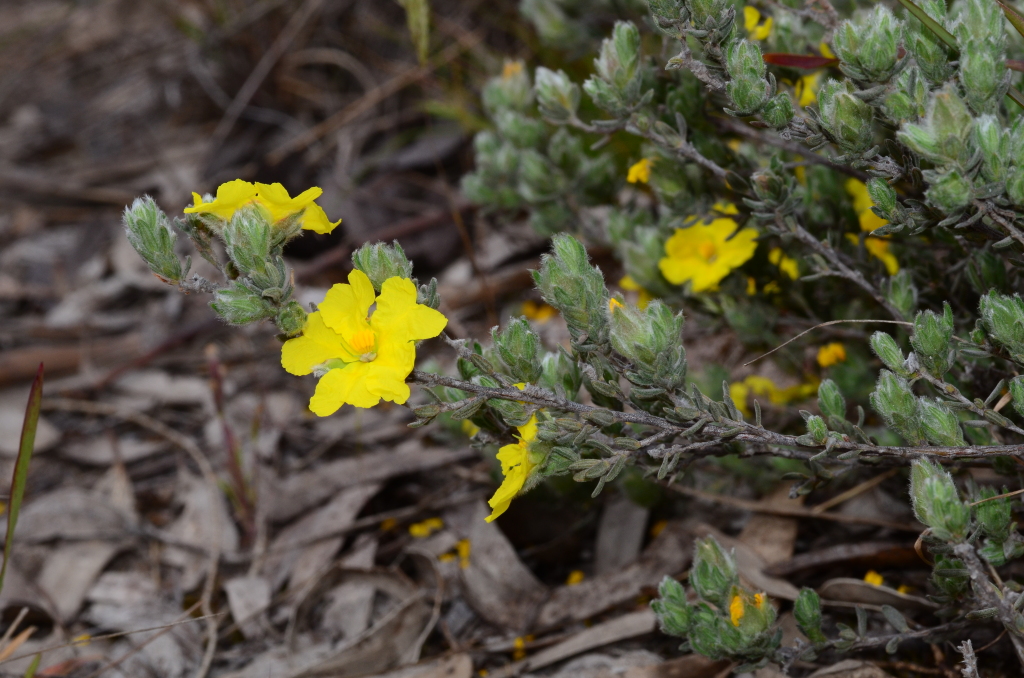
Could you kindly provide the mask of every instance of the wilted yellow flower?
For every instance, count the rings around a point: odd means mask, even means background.
[[[870,584],[874,586],[881,586],[883,583],[883,578],[880,574],[873,570],[869,570],[865,575],[863,579],[865,582]]]
[[[666,256],[659,261],[659,267],[666,279],[676,285],[690,282],[692,291],[699,292],[717,289],[719,282],[734,269],[740,266],[752,257],[756,248],[757,231],[752,228],[744,228],[736,234],[737,222],[730,217],[721,217],[683,229],[676,229],[665,245]]]
[[[796,260],[786,256],[780,248],[774,248],[769,251],[768,258],[771,263],[775,265],[792,280],[796,280],[799,276],[799,269]]]
[[[514,61],[506,61],[503,66],[502,77],[503,80],[508,80],[522,73],[524,66],[523,62],[519,59]]]
[[[268,210],[273,221],[277,222],[289,216],[302,212],[301,225],[303,229],[312,230],[318,233],[330,233],[342,220],[331,223],[322,208],[314,202],[323,192],[319,187],[310,188],[294,198],[290,197],[286,189],[279,183],[270,184],[252,183],[241,180],[234,180],[220,185],[213,201],[206,204],[198,193],[193,193],[193,205],[184,209],[184,213],[197,213],[212,214],[228,221],[240,207],[255,202]]]
[[[582,582],[585,578],[583,571],[579,570],[572,570],[567,578],[566,583],[567,586],[574,586]]]
[[[500,448],[497,454],[497,458],[500,463],[504,479],[501,485],[488,502],[492,509],[492,513],[486,518],[487,523],[493,521],[507,510],[512,500],[522,489],[534,466],[529,454],[529,443],[535,439],[537,434],[537,422],[535,414],[524,426],[518,427],[519,439],[517,443],[506,445]]]
[[[536,302],[532,300],[526,300],[521,305],[520,313],[528,319],[539,323],[544,323],[556,316],[558,312],[554,307],[542,302]]]
[[[766,39],[770,34],[773,22],[773,18],[769,17],[761,24],[761,13],[754,7],[748,5],[744,7],[744,26],[751,39],[758,41]]]
[[[444,527],[444,522],[440,518],[434,517],[425,520],[421,522],[410,525],[408,529],[409,534],[415,538],[424,538],[429,536],[434,532]]]
[[[648,183],[651,175],[651,171],[653,164],[653,159],[649,158],[644,158],[635,163],[628,169],[627,178],[627,183]]]
[[[745,605],[740,595],[734,595],[730,603],[729,610],[731,623],[738,628],[745,614]]]
[[[381,294],[375,298],[373,286],[363,271],[353,270],[349,275],[349,284],[336,284],[328,292],[318,311],[308,316],[302,335],[287,341],[282,348],[282,365],[289,373],[300,376],[314,372],[323,372],[308,407],[319,416],[328,416],[345,404],[368,409],[384,399],[402,404],[409,398],[410,390],[405,382],[415,363],[415,341],[436,337],[448,322],[441,313],[417,302],[417,291],[411,280],[393,277],[383,283]],[[368,310],[375,304],[376,308],[371,317]]]
[[[846,350],[843,344],[839,342],[833,342],[820,347],[817,354],[817,361],[820,366],[824,368],[829,367],[840,362],[845,362],[847,358]]]

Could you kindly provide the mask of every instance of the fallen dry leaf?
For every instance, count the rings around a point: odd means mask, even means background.
[[[262,627],[257,617],[269,607],[271,600],[271,585],[267,579],[257,576],[243,576],[227,580],[223,585],[227,598],[232,617],[247,638],[258,637],[262,635]]]
[[[65,544],[53,550],[46,560],[37,580],[37,584],[53,602],[60,619],[63,623],[67,623],[74,617],[97,578],[113,558],[125,546],[105,541],[85,541]]]
[[[798,519],[778,515],[763,513],[754,513],[736,538],[759,554],[768,566],[788,560],[792,557],[798,528]],[[789,483],[779,487],[762,500],[767,506],[774,508],[801,508],[803,503],[803,497],[789,499]]]
[[[901,610],[912,610],[929,611],[938,609],[938,605],[924,598],[901,593],[894,589],[883,585],[874,585],[859,579],[851,578],[833,578],[824,583],[816,590],[824,603],[832,601],[880,606],[887,604]]]
[[[648,667],[631,669],[626,671],[623,678],[714,678],[722,674],[731,663],[727,660],[713,660],[698,654],[691,654]]]
[[[649,510],[637,505],[625,495],[615,498],[604,505],[598,526],[594,562],[594,575],[600,575],[616,571],[636,560],[640,553],[644,538],[646,525],[649,517]]]

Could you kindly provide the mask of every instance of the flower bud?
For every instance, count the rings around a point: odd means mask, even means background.
[[[874,137],[873,122],[873,112],[870,106],[859,98],[853,95],[853,85],[847,82],[842,83],[831,79],[824,84],[819,92],[818,99],[820,114],[823,126],[844,153],[854,154],[866,151],[871,145]]]
[[[658,300],[652,300],[643,311],[631,305],[624,305],[614,299],[610,301],[610,341],[615,350],[630,360],[633,369],[625,374],[633,384],[641,386],[663,388],[670,391],[677,389],[685,383],[687,364],[681,338],[683,315],[673,313],[672,309]]]
[[[1005,85],[1010,80],[1005,64],[1005,37],[1003,13],[996,3],[988,0],[968,0],[959,18],[955,33],[961,48],[959,78],[965,92],[968,103],[977,113],[992,113],[996,112]]]
[[[945,87],[932,95],[923,124],[906,123],[896,135],[900,140],[920,155],[940,165],[955,163],[963,165],[968,164],[974,152],[974,140],[973,136],[974,120],[964,101],[960,98],[954,85],[948,83]]]
[[[827,638],[821,630],[822,619],[819,595],[812,589],[804,587],[794,603],[793,614],[800,630],[815,644],[827,642]]]
[[[545,301],[557,309],[566,321],[573,342],[600,345],[608,341],[608,293],[600,270],[590,265],[586,250],[580,242],[571,236],[561,232],[552,238],[552,253],[542,256],[540,270],[534,272],[534,280]]]
[[[902,376],[907,376],[908,373],[905,366],[905,359],[901,350],[892,336],[887,333],[880,331],[876,331],[870,338],[869,342],[872,349],[875,353],[890,370]]]
[[[934,85],[942,84],[952,76],[953,70],[949,63],[950,59],[950,50],[941,39],[919,21],[913,20],[906,23],[904,44],[927,79]],[[917,3],[927,14],[941,25],[945,26],[947,11],[946,0],[924,0]]]
[[[483,103],[488,112],[493,115],[502,110],[525,111],[533,101],[532,90],[529,76],[521,61],[506,61],[501,75],[490,79],[484,87],[482,94]]]
[[[975,135],[977,146],[982,152],[982,173],[986,181],[991,182],[1004,181],[1006,177],[1006,164],[1009,157],[1010,136],[1008,131],[1004,129],[996,117],[992,115],[982,115],[977,118],[977,126],[975,130]]]
[[[669,576],[665,576],[658,588],[659,598],[651,602],[651,607],[657,616],[662,632],[671,635],[685,637],[689,634],[691,623],[691,608],[687,602],[685,590],[681,584]]]
[[[492,339],[498,356],[507,369],[509,374],[518,382],[534,383],[539,379],[542,372],[539,356],[540,340],[538,336],[532,329],[528,320],[524,317],[520,317],[511,320],[501,332],[496,328],[492,329]]]
[[[1007,349],[1013,359],[1018,362],[1024,362],[1024,302],[1017,293],[1011,297],[990,291],[988,295],[982,296],[979,303],[980,321],[983,328],[996,343]]]
[[[752,115],[761,109],[768,100],[770,93],[769,83],[764,78],[766,69],[759,46],[753,42],[743,39],[730,44],[726,52],[726,65],[730,78],[726,89],[735,110],[731,113],[740,116]]]
[[[297,335],[303,330],[306,321],[307,313],[297,301],[292,300],[278,310],[275,322],[282,333],[289,337]]]
[[[925,459],[918,459],[913,462],[911,470],[911,487],[910,492],[915,515],[922,523],[932,528],[932,534],[941,540],[949,542],[960,542],[966,538],[970,522],[970,508],[960,500],[956,487],[950,474],[939,466]]]
[[[1012,398],[1012,403],[1014,408],[1020,415],[1024,416],[1024,376],[1016,376],[1009,383],[1009,388]]]
[[[940,400],[933,400],[926,398],[920,398],[918,413],[922,428],[929,442],[935,445],[953,447],[965,445],[963,435],[956,414]]]
[[[554,123],[561,123],[575,117],[580,101],[580,87],[573,82],[562,70],[556,72],[543,67],[538,67],[535,74],[535,90],[541,115]]]
[[[943,555],[938,555],[935,560],[935,564],[932,579],[938,589],[951,598],[956,599],[961,597],[967,592],[970,580],[968,571],[960,560],[948,558]]]
[[[912,445],[924,445],[927,440],[918,415],[918,401],[906,380],[886,370],[882,370],[875,390],[870,396],[871,405],[883,418],[887,424],[899,433]]]
[[[542,375],[539,383],[557,393],[560,387],[568,399],[575,400],[583,381],[583,376],[577,361],[568,356],[562,349],[557,352],[550,352],[545,354],[541,362],[542,368]]]
[[[260,321],[274,316],[275,310],[269,301],[246,280],[236,280],[231,286],[217,291],[210,305],[217,314],[230,324],[240,325]]]
[[[952,341],[954,330],[952,311],[950,305],[944,302],[943,316],[940,316],[929,310],[918,313],[914,321],[914,329],[910,341],[917,354],[920,361],[935,377],[941,378],[950,368],[955,358],[955,350],[952,345]]]
[[[931,184],[925,193],[928,203],[946,212],[950,212],[969,205],[973,197],[973,188],[971,180],[963,175],[959,170],[953,169],[943,174],[932,170],[925,175],[926,180]]]
[[[376,292],[379,293],[384,282],[393,277],[412,279],[412,266],[399,243],[395,240],[392,246],[381,242],[364,244],[352,254],[353,266],[367,275]]]
[[[760,116],[765,123],[776,129],[781,129],[786,127],[794,117],[794,110],[792,100],[788,92],[779,92],[767,102],[760,112]]]
[[[273,226],[269,219],[269,213],[257,204],[249,204],[235,211],[223,230],[226,253],[242,276],[265,271],[270,255]]]
[[[722,17],[729,11],[730,3],[726,0],[689,0],[688,4],[691,14],[694,26],[699,30],[708,30],[714,27],[721,27],[719,23]]]
[[[825,379],[820,384],[818,390],[818,401],[819,409],[826,418],[835,417],[841,419],[845,418],[846,410],[846,402],[836,383],[830,379]]]
[[[751,594],[737,586],[733,586],[730,592],[730,600],[729,609],[731,625],[739,630],[742,640],[749,642],[770,629],[776,618],[776,611],[764,593]],[[737,649],[743,648],[741,644]]]
[[[978,492],[976,497],[971,497],[978,503],[974,506],[975,516],[985,535],[994,541],[1002,543],[1010,537],[1014,529],[1011,501],[1007,498],[992,499],[1000,494],[993,487],[982,487]],[[1003,493],[1008,491],[1004,486]]]
[[[712,536],[695,541],[695,553],[690,575],[690,582],[700,598],[722,609],[727,607],[729,602],[729,593],[739,580],[734,559],[731,555],[724,552],[716,540]]]
[[[909,269],[902,269],[894,276],[889,279],[886,291],[886,299],[897,308],[904,317],[910,317],[916,308],[918,295],[916,287],[913,282]]]
[[[150,196],[134,199],[131,206],[126,208],[123,215],[123,222],[128,240],[154,273],[162,280],[171,284],[177,284],[187,273],[187,268],[183,271],[181,262],[174,250],[176,236],[165,214]]]
[[[806,422],[808,433],[814,442],[819,445],[824,445],[828,438],[828,428],[821,416],[815,415],[811,415]]]
[[[596,74],[584,83],[583,88],[599,107],[613,114],[620,115],[626,114],[639,103],[641,94],[642,74],[640,67],[640,38],[639,31],[633,22],[616,22],[611,38],[604,39],[598,57],[594,62]]]
[[[876,4],[872,11],[862,14],[854,21],[848,20],[841,23],[834,33],[833,42],[834,52],[841,62],[840,67],[843,72],[855,80],[875,82],[887,82],[895,70],[898,59],[898,46],[902,37],[903,25],[884,4]]]
[[[926,114],[929,90],[927,81],[917,68],[912,66],[901,71],[894,82],[892,90],[883,98],[883,109],[890,120],[897,124],[915,121]]]

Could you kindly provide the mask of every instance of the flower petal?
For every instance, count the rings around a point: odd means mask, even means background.
[[[374,303],[374,289],[367,276],[361,271],[354,269],[348,276],[349,284],[335,284],[327,293],[319,308],[325,324],[345,338],[351,338],[356,332],[368,329],[367,318],[370,306]]]
[[[446,326],[447,320],[443,314],[422,304],[417,304],[417,291],[411,280],[403,278],[393,277],[383,283],[381,293],[377,300],[377,307],[371,319],[371,326],[378,332],[378,336],[387,336],[396,340],[416,341],[436,337]]]
[[[310,399],[309,408],[314,414],[323,417],[333,414],[344,404],[350,404],[362,408],[369,408],[379,404],[380,396],[371,392],[367,377],[370,371],[369,367],[372,363],[354,362],[343,368],[329,370],[318,382],[314,396]]]
[[[236,210],[243,205],[253,200],[256,196],[256,187],[250,183],[239,179],[223,183],[218,187],[215,201],[208,203],[202,203],[201,199],[191,207],[185,208],[184,213],[211,213],[228,221]]]
[[[332,232],[335,227],[341,223],[341,218],[335,222],[330,222],[324,210],[318,204],[312,203],[307,206],[302,219],[302,229],[309,230],[322,234],[326,234]]]
[[[382,399],[400,404],[404,404],[412,394],[405,380],[411,370],[390,369],[386,366],[381,364],[378,358],[370,364],[369,374],[366,379],[368,390]]]
[[[298,376],[310,374],[313,367],[333,358],[351,359],[342,346],[340,337],[324,324],[321,313],[317,312],[308,315],[302,336],[287,340],[282,347],[282,365],[287,372]]]

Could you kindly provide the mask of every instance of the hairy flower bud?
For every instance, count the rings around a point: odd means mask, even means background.
[[[561,69],[556,72],[543,67],[538,67],[535,73],[535,89],[539,109],[542,116],[555,123],[561,123],[575,117],[580,101],[580,87],[573,82]]]
[[[395,240],[392,246],[381,242],[364,244],[352,254],[353,266],[367,275],[375,291],[379,293],[384,282],[392,277],[407,278],[412,278],[412,266],[399,243]]]
[[[262,272],[267,268],[270,257],[273,225],[270,223],[268,211],[256,204],[249,204],[237,209],[225,226],[222,234],[228,256],[239,272],[243,275]]]
[[[908,376],[908,371],[905,365],[905,359],[901,350],[892,336],[887,333],[880,331],[876,331],[870,338],[869,342],[872,349],[875,353],[889,369],[901,376]]]
[[[292,300],[278,310],[275,320],[276,325],[281,329],[282,333],[289,337],[297,335],[303,330],[306,321],[307,313],[297,301]]]
[[[771,94],[769,84],[765,79],[766,69],[759,46],[753,42],[743,39],[730,44],[726,52],[726,65],[730,78],[726,88],[734,109],[733,114],[740,116],[752,115],[763,107]]]
[[[902,22],[894,16],[889,8],[882,4],[876,4],[870,12],[863,13],[854,21],[849,20],[842,22],[835,32],[833,39],[833,50],[841,62],[840,67],[843,72],[855,80],[877,82],[887,82],[892,75],[898,63],[898,47],[902,37],[903,29]]]
[[[929,89],[927,81],[917,68],[909,67],[901,71],[893,83],[892,91],[886,95],[883,101],[883,109],[890,120],[897,124],[916,121],[925,114],[927,106]]]
[[[954,85],[948,83],[945,87],[932,95],[924,120],[922,124],[906,123],[897,134],[898,139],[923,157],[939,165],[954,164],[966,165],[974,154],[974,141],[973,137],[974,121],[972,115],[964,102],[959,96]]]
[[[929,310],[918,313],[914,321],[914,329],[910,341],[917,354],[920,361],[933,375],[940,378],[950,369],[955,358],[955,350],[952,344],[954,328],[951,306],[944,301],[943,314],[940,316]]]
[[[542,372],[539,356],[540,338],[532,329],[528,320],[524,316],[510,320],[503,330],[492,329],[492,338],[497,354],[511,376],[518,382],[534,383],[539,379]]]
[[[590,265],[586,250],[580,242],[571,236],[563,233],[555,235],[552,241],[552,254],[542,255],[540,270],[533,272],[534,280],[545,301],[557,309],[566,321],[572,340],[577,343],[586,341],[586,345],[607,343],[608,337],[608,323],[607,312],[609,296],[600,270]]]
[[[927,199],[930,204],[946,212],[950,212],[969,205],[973,197],[973,188],[971,180],[955,168],[945,173],[933,171],[926,171],[925,178],[931,184],[925,194]]]
[[[614,299],[610,301],[610,341],[615,350],[630,360],[633,369],[625,374],[637,386],[663,388],[671,392],[684,384],[687,366],[681,336],[684,315],[673,313],[672,309],[658,300],[651,301],[645,309],[623,304]]]
[[[687,636],[690,630],[692,609],[687,602],[685,590],[679,582],[666,575],[658,587],[659,598],[651,602],[651,607],[658,619],[662,632],[671,635],[683,637]]]
[[[188,263],[184,269],[174,249],[176,237],[165,214],[148,195],[134,200],[131,206],[126,208],[123,214],[123,222],[128,240],[154,273],[162,280],[175,285],[187,274]]]
[[[917,399],[906,380],[887,370],[882,370],[875,390],[870,396],[871,405],[883,418],[887,424],[899,433],[912,445],[924,445],[927,440],[919,415]]]
[[[901,269],[896,275],[889,279],[886,290],[886,299],[901,312],[904,317],[911,317],[917,305],[918,297],[917,289],[912,280],[911,272],[907,269]]]
[[[911,469],[911,485],[910,492],[915,515],[922,523],[932,528],[932,532],[935,537],[948,542],[960,542],[967,536],[971,515],[970,508],[960,499],[951,475],[939,466],[925,459],[918,459],[913,462]]]
[[[806,422],[807,431],[814,443],[821,445],[825,444],[828,438],[828,428],[824,420],[819,415],[811,415]]]
[[[729,592],[738,582],[738,574],[733,556],[725,552],[712,536],[695,541],[695,553],[690,573],[690,582],[701,599],[721,608],[728,606]]]
[[[246,280],[236,280],[231,286],[217,291],[210,305],[218,315],[230,324],[240,325],[260,321],[274,316],[275,310],[269,301]]]
[[[817,593],[812,589],[804,587],[794,603],[793,614],[800,630],[815,644],[827,642],[827,638],[821,630],[822,619],[820,599]]]
[[[1014,408],[1020,415],[1024,416],[1024,376],[1016,376],[1009,383],[1009,388],[1012,398],[1012,403]]]
[[[821,120],[824,128],[844,153],[862,153],[870,147],[874,138],[873,121],[873,113],[871,107],[861,99],[853,95],[853,85],[848,82],[840,82],[830,79],[824,84],[819,92],[818,101]]]
[[[492,115],[502,110],[525,111],[533,101],[532,90],[529,76],[521,61],[506,61],[501,75],[490,79],[484,87],[482,94],[484,106]]]
[[[611,38],[603,40],[599,56],[594,62],[597,74],[586,81],[582,87],[598,107],[617,115],[624,115],[639,103],[641,96],[642,72],[640,68],[640,38],[639,31],[633,22],[616,22]]]
[[[922,428],[929,442],[935,445],[955,447],[965,445],[964,439],[957,416],[943,401],[936,399],[920,398],[918,413]]]
[[[1024,302],[1017,293],[1011,297],[992,291],[988,295],[982,296],[979,303],[980,321],[982,326],[995,342],[1007,349],[1013,359],[1019,362],[1024,362]]]
[[[953,72],[950,62],[950,50],[941,39],[919,21],[911,20],[906,23],[904,44],[927,79],[934,85],[938,85],[949,79]],[[917,3],[921,8],[941,25],[945,25],[947,12],[946,0],[924,0]]]
[[[760,115],[764,122],[770,126],[777,129],[781,129],[786,127],[794,117],[794,112],[793,103],[788,92],[779,92],[767,102],[761,110]]]
[[[819,409],[826,418],[835,417],[841,419],[845,418],[846,410],[846,402],[836,383],[830,379],[825,379],[820,384],[818,390],[818,401]]]

